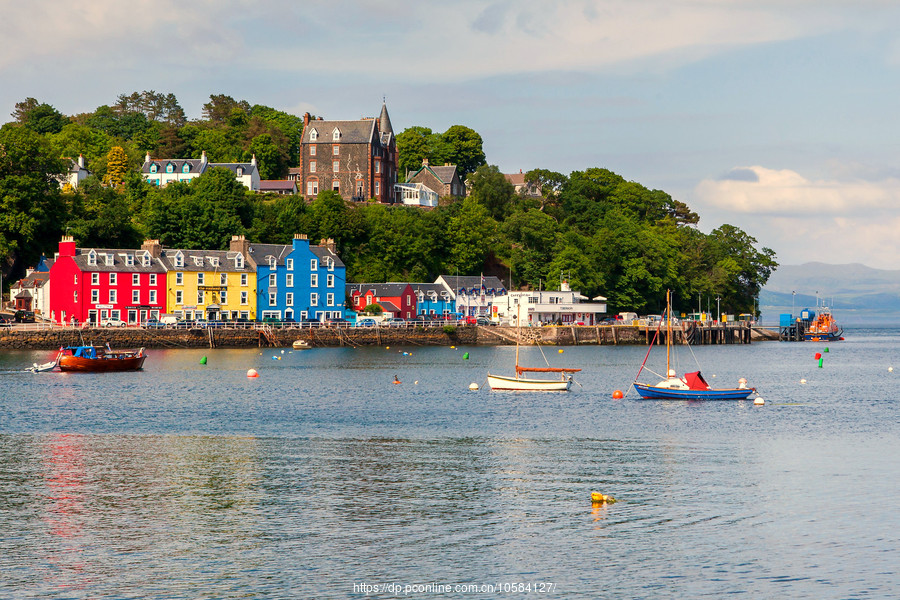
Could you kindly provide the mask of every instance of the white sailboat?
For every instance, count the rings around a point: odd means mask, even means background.
[[[487,383],[492,390],[535,391],[568,391],[573,381],[573,373],[580,371],[582,369],[568,368],[540,367],[524,367],[519,365],[519,354],[521,321],[520,314],[522,304],[517,306],[517,326],[515,372],[515,376],[487,375]],[[527,373],[555,373],[558,377],[552,379],[534,378],[528,378]]]

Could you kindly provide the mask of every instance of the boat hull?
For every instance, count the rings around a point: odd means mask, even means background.
[[[59,369],[62,371],[81,372],[113,372],[138,370],[142,368],[146,356],[142,354],[136,356],[121,358],[88,358],[72,356],[62,356],[59,360]]]
[[[634,387],[638,394],[644,399],[675,400],[745,400],[756,391],[752,388],[718,389],[701,390],[681,389],[667,389],[639,383],[633,383]]]
[[[806,332],[804,335],[804,341],[839,341],[845,339],[841,336],[842,332],[843,331],[835,333],[820,333]]]
[[[489,387],[493,390],[528,391],[569,391],[572,381],[571,376],[564,379],[545,380],[547,379],[532,379],[500,376],[488,374],[487,379]]]

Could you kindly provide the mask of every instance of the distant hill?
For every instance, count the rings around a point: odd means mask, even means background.
[[[772,275],[760,294],[760,305],[764,323],[777,323],[779,314],[791,312],[792,300],[795,314],[803,308],[815,308],[817,302],[832,308],[838,321],[843,325],[873,325],[877,324],[900,325],[900,270],[875,269],[858,263],[834,265],[817,262],[811,262],[800,265],[781,265]]]

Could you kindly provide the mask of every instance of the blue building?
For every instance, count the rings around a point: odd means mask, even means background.
[[[306,319],[323,320],[344,317],[346,273],[345,266],[336,253],[334,239],[323,240],[319,246],[311,245],[305,235],[295,234],[291,245],[255,244],[245,242],[250,257],[257,269],[257,319],[298,320]],[[241,238],[232,242],[241,242]]]
[[[417,299],[417,311],[418,315],[433,315],[450,314],[455,312],[455,305],[453,294],[442,285],[438,283],[410,283]]]

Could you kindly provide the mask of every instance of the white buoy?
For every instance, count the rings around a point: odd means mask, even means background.
[[[762,397],[758,397],[754,399],[754,405],[756,405],[760,406],[765,404],[765,402],[763,398]]]
[[[414,383],[414,385],[417,385],[418,384],[418,380],[415,380]]]
[[[807,382],[807,380],[805,379],[801,379],[800,382],[800,384],[806,384]]]
[[[479,389],[479,385],[476,383],[474,382],[469,385],[469,389],[473,391],[477,391]]]
[[[892,372],[893,371],[893,367],[889,367],[888,370],[890,372]]]

